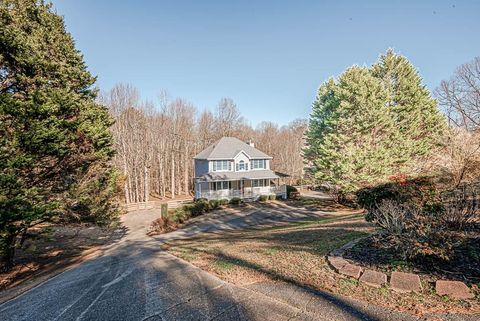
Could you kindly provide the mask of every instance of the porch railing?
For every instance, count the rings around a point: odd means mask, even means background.
[[[240,198],[254,198],[258,197],[262,195],[268,195],[272,194],[279,195],[286,197],[286,185],[270,187],[247,187],[242,190],[236,190],[232,189],[226,190],[220,190],[214,191],[210,190],[204,191],[197,191],[196,196],[198,198],[215,199],[219,199],[224,198],[229,199],[237,197]]]

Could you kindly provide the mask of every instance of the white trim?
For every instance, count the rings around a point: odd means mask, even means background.
[[[234,161],[222,159],[223,160],[219,160],[209,161],[209,164],[211,161],[211,172],[231,172],[233,171],[232,168],[234,165]],[[218,167],[216,163],[217,162],[227,162],[227,169],[223,169],[219,170],[214,167]],[[209,165],[209,170],[210,168],[210,163]]]
[[[199,159],[195,158],[195,159],[200,160],[206,160],[210,161],[215,160],[234,160],[234,158],[197,158]],[[271,160],[274,158],[270,156],[260,157],[251,157],[249,156],[245,153],[249,158],[250,159],[267,159]],[[237,155],[235,157],[239,155],[237,153]]]
[[[259,170],[267,170],[267,159],[261,158],[263,159],[251,159],[250,162],[250,170],[254,171]],[[255,168],[253,164],[254,164],[254,161],[263,161],[263,167],[259,167]]]
[[[249,159],[251,159],[250,155],[249,155],[244,151],[242,150],[236,154],[233,158],[233,159],[237,158],[238,155],[242,153]]]

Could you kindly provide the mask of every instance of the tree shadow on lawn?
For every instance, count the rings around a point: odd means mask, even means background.
[[[313,200],[304,199],[303,201],[302,199],[300,206],[304,207],[308,210],[321,210],[327,212],[336,212],[347,211],[356,210],[356,209],[339,204],[333,201],[327,200],[317,200],[313,199]]]
[[[322,258],[332,251],[353,240],[370,235],[365,231],[358,231],[350,229],[333,227],[315,227],[313,228],[289,228],[286,230],[278,230],[239,232],[233,232],[222,235],[205,235],[202,239],[188,240],[183,240],[180,244],[174,245],[178,248],[187,250],[188,252],[195,253],[203,252],[214,256],[229,255],[221,252],[241,252],[244,248],[247,253],[261,253],[265,254],[265,259],[274,254],[287,256],[302,252],[314,255],[308,259],[313,259],[318,260]],[[208,250],[213,243],[219,250],[212,249]],[[290,262],[292,264],[303,262]]]
[[[200,237],[192,238],[182,242],[194,244],[198,242],[247,242],[252,241],[259,242],[263,242],[277,246],[287,246],[303,244],[307,247],[316,244],[327,244],[331,243],[331,249],[329,246],[327,252],[319,252],[318,255],[326,255],[330,251],[354,239],[366,236],[373,230],[373,225],[362,220],[360,215],[355,214],[341,216],[335,215],[329,215],[313,219],[307,219],[295,222],[290,222],[285,225],[267,227],[263,226],[252,227],[251,229],[225,232],[221,234],[215,233],[205,234]]]
[[[70,318],[98,319],[106,316],[110,319],[149,320],[159,319],[166,320],[274,320],[275,315],[283,320],[289,317],[304,320],[298,312],[307,308],[309,302],[302,302],[301,306],[281,304],[278,300],[259,291],[255,294],[251,289],[232,286],[160,250],[156,240],[128,240],[97,258],[84,263],[42,284],[33,290],[1,306],[0,308],[6,320],[17,319],[18,315],[46,315]],[[386,310],[374,309],[347,299],[306,287],[265,268],[235,257],[223,256],[222,259],[236,262],[250,268],[260,270],[303,290],[318,298],[317,302],[310,301],[314,313],[324,318],[352,320],[392,320]],[[88,289],[89,295],[71,295],[80,289]],[[411,318],[403,318],[396,315],[396,320],[406,320]]]
[[[272,280],[279,281],[292,287],[288,290],[290,294],[284,294],[285,287],[276,283],[272,284],[270,283],[258,282],[251,284],[245,287],[273,297],[277,300],[286,301],[293,301],[294,305],[304,310],[312,312],[310,309],[323,316],[326,316],[333,313],[334,318],[342,316],[342,318],[357,320],[384,320],[390,317],[394,320],[406,320],[413,319],[409,315],[393,312],[387,309],[375,307],[356,300],[348,299],[307,285],[297,280],[293,277],[278,272],[261,264],[233,255],[228,254],[218,251],[203,251],[213,256],[217,268],[224,269],[230,269],[234,267],[239,267],[266,275]],[[328,247],[324,247],[322,251],[315,250],[317,255],[323,255],[328,253]],[[288,247],[295,250],[302,251],[305,249],[295,247],[295,241],[288,245]],[[300,294],[306,295],[310,299],[302,301],[301,298],[305,299],[305,296],[299,298],[291,297]],[[305,236],[305,234],[299,233],[294,238]],[[339,230],[339,233],[344,232],[344,230]],[[338,313],[334,311],[338,309]]]
[[[286,206],[298,208],[299,210],[303,208],[304,209],[310,212],[312,211],[333,212],[350,211],[359,210],[352,208],[348,207],[340,204],[332,200],[326,200],[311,198],[306,197],[299,200],[288,200],[280,202],[264,203],[266,207],[277,208],[281,208]]]

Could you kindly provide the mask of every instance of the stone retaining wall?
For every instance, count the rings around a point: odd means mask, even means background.
[[[327,261],[332,268],[339,274],[354,278],[367,285],[378,288],[385,286],[389,286],[392,290],[405,293],[414,292],[418,292],[422,290],[421,280],[419,275],[412,273],[396,272],[392,272],[389,278],[386,273],[369,269],[365,269],[354,262],[348,261],[343,257],[344,253],[358,243],[362,238],[350,242],[340,248],[333,251],[327,256]],[[441,296],[445,295],[457,299],[473,299],[474,295],[465,283],[459,281],[437,280],[435,288],[437,294]]]

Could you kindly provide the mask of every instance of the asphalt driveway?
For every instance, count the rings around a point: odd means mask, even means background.
[[[150,238],[145,235],[147,227],[157,214],[148,210],[129,214],[123,219],[129,231],[126,237],[116,245],[106,249],[101,257],[88,261],[49,280],[12,300],[0,305],[0,320],[191,320],[415,320],[411,316],[325,293],[301,288],[289,284],[259,283],[242,288],[225,282],[180,259],[160,250],[161,238]],[[257,219],[262,216],[274,219],[275,210],[264,213],[248,212],[241,223],[242,214],[233,212],[232,217],[211,217],[191,225],[183,235],[179,232],[162,238],[186,237],[190,234],[208,229],[209,220],[219,220],[224,223],[214,231],[219,232],[223,229],[239,228],[251,223],[255,224]],[[300,218],[308,214],[289,214],[289,209],[283,209],[285,220]]]

